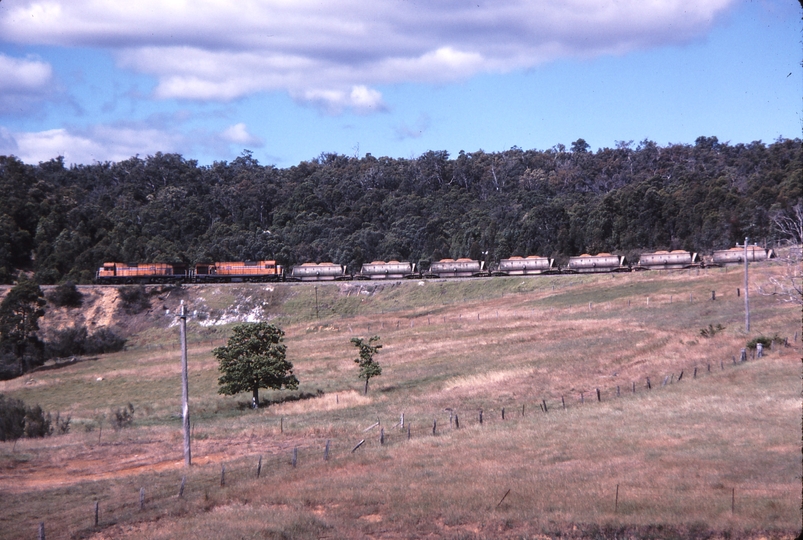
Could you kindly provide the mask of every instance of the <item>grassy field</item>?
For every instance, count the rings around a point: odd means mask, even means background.
[[[794,537],[801,532],[801,386],[800,307],[751,293],[752,332],[745,335],[741,271],[711,271],[390,283],[287,284],[190,287],[160,295],[151,312],[131,325],[136,331],[126,351],[0,383],[0,392],[73,418],[69,435],[0,444],[0,538],[33,538],[41,521],[49,538],[478,538],[613,537],[675,538]],[[248,396],[228,397],[217,395],[217,366],[210,349],[225,342],[231,323],[236,317],[269,318],[287,331],[288,356],[302,385],[296,392],[260,392],[270,404],[255,412],[246,408]],[[189,340],[190,391],[193,426],[193,467],[182,467],[178,330],[173,315],[181,298],[190,306]],[[383,375],[371,381],[369,395],[361,395],[351,336],[381,335]],[[777,334],[790,341],[742,364],[738,354],[752,336]],[[113,431],[110,412],[130,403],[135,407],[133,427]],[[758,285],[783,269],[770,265],[752,267],[751,279]],[[710,339],[699,335],[709,324],[726,328]],[[93,526],[95,501],[100,509],[99,526]],[[182,498],[177,497],[182,477],[187,477]]]

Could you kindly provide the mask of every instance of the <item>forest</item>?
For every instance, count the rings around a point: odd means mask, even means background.
[[[12,283],[21,272],[39,284],[90,283],[102,262],[201,262],[275,259],[284,265],[331,260],[357,272],[364,261],[393,259],[414,261],[422,268],[443,257],[469,257],[493,262],[512,255],[545,255],[564,262],[568,256],[584,253],[613,252],[633,257],[648,249],[684,249],[702,252],[729,247],[746,238],[772,246],[780,240],[771,225],[774,213],[787,211],[803,199],[803,153],[800,139],[780,139],[771,143],[729,144],[712,137],[699,137],[694,144],[659,145],[652,141],[624,142],[593,152],[584,139],[545,150],[512,149],[495,153],[429,151],[413,159],[366,156],[356,157],[327,153],[285,169],[260,164],[247,149],[233,161],[203,166],[178,154],[163,154],[88,165],[66,166],[62,157],[30,166],[13,156],[0,157],[0,283]]]

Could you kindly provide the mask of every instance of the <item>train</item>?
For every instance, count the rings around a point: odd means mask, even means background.
[[[558,267],[552,258],[535,255],[525,257],[515,256],[503,259],[492,269],[487,268],[484,261],[467,258],[445,259],[432,263],[426,271],[418,270],[415,263],[394,260],[365,263],[357,274],[349,274],[346,266],[330,262],[310,262],[292,266],[288,272],[285,267],[274,260],[221,262],[197,264],[193,267],[183,263],[132,263],[106,262],[96,272],[96,284],[111,284],[228,283],[245,282],[322,282],[328,281],[478,278],[500,276],[530,276],[541,275],[607,273],[660,270],[677,270],[706,267],[723,267],[744,264],[745,248],[739,246],[725,250],[718,250],[702,260],[697,253],[680,250],[643,253],[636,264],[631,265],[624,256],[607,253],[587,254],[570,257],[566,266]],[[773,250],[754,245],[747,247],[747,262],[765,261],[775,257]]]

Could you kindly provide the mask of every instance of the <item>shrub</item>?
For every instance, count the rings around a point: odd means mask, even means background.
[[[25,404],[20,400],[6,397],[0,394],[0,441],[15,440],[23,436],[24,432],[25,411]]]
[[[62,435],[69,433],[71,422],[71,416],[69,416],[62,418],[58,412],[55,419],[55,430],[57,434]]]
[[[124,428],[130,427],[133,423],[134,405],[130,403],[125,407],[116,409],[111,411],[111,423],[114,430],[118,431]]]
[[[769,348],[773,342],[780,344],[785,342],[783,338],[782,338],[776,333],[771,337],[761,336],[754,338],[747,342],[746,347],[751,350],[757,349],[757,344],[761,343],[764,348]]]
[[[50,414],[44,412],[40,406],[38,405],[31,408],[27,408],[24,423],[24,432],[26,437],[30,438],[50,436],[53,432],[53,428]]]
[[[77,289],[75,283],[69,281],[59,285],[46,297],[50,302],[58,307],[78,307],[82,305],[83,300],[83,296]]]
[[[70,356],[83,354],[88,333],[86,327],[82,326],[78,326],[54,332],[53,338],[46,343],[46,356],[49,358],[62,358]]]
[[[700,335],[705,338],[709,338],[722,331],[726,328],[719,324],[715,326],[709,324],[708,329],[704,328],[700,330]]]
[[[85,354],[99,354],[115,352],[122,350],[126,343],[126,339],[119,335],[109,328],[101,328],[87,338],[84,347]]]
[[[78,326],[55,332],[52,339],[46,343],[46,353],[48,358],[61,358],[76,355],[109,353],[122,350],[127,340],[110,329],[102,328],[90,335],[84,326]]]
[[[6,397],[0,394],[0,440],[15,440],[24,436],[28,438],[50,436],[53,432],[52,420],[49,413],[45,413],[39,405],[28,407],[20,400]],[[65,422],[69,424],[69,419]]]
[[[128,286],[120,288],[118,293],[123,309],[130,314],[137,314],[150,308],[150,300],[146,288],[142,285],[136,286]]]

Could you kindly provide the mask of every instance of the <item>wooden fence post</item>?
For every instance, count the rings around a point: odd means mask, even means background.
[[[260,478],[262,465],[262,455],[260,455],[258,459],[258,463],[257,467],[256,476],[258,478]]]
[[[747,358],[747,356],[746,349],[742,348],[740,352],[740,361],[742,362],[746,362]]]
[[[432,435],[436,435],[436,431],[437,423],[436,418],[434,421],[433,419],[432,434]]]
[[[647,388],[651,390],[651,384],[650,379],[648,376],[646,379],[647,384]]]
[[[186,476],[182,476],[182,479],[180,485],[178,496],[179,498],[183,498],[184,491],[186,482]]]
[[[380,445],[384,445],[385,440],[384,435],[384,427],[380,428]]]
[[[566,409],[565,400],[564,396],[561,396],[562,406],[564,410]]]
[[[407,439],[410,440],[411,438],[411,427],[409,423],[407,425]]]
[[[94,527],[97,527],[99,522],[99,501],[95,501],[94,506]]]
[[[617,385],[617,397],[621,396],[620,395],[620,387],[621,386]]]
[[[225,464],[221,464],[221,470],[220,483],[220,487],[225,486]]]
[[[38,536],[39,540],[45,540],[45,531],[44,522],[40,522],[38,528]]]
[[[544,407],[544,412],[546,413],[548,412],[547,405],[545,399],[542,399],[543,409]]]
[[[144,487],[141,487],[139,494],[139,499],[140,511],[144,511],[145,501],[145,491]]]
[[[291,463],[293,468],[296,468],[297,464],[297,454],[298,449],[299,448],[295,447],[293,449]]]
[[[329,459],[330,445],[330,440],[327,439],[325,446],[324,453],[324,461],[328,461]]]
[[[505,420],[505,410],[504,406],[501,410],[501,416],[502,420]]]
[[[600,391],[597,387],[596,392],[596,393],[598,400],[598,402],[601,402],[601,396]]]
[[[756,348],[756,358],[762,358],[763,354],[763,344],[761,343],[757,343]]]
[[[456,413],[454,417],[455,423],[455,429],[459,429],[459,418],[457,414]]]
[[[479,424],[482,425],[483,423],[483,412],[481,408],[479,411]]]

